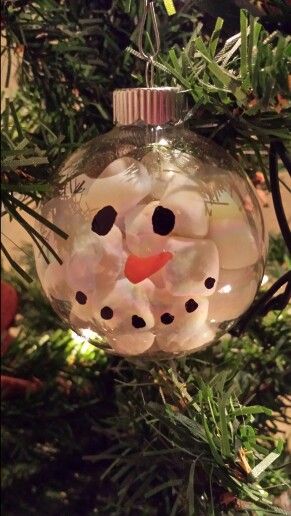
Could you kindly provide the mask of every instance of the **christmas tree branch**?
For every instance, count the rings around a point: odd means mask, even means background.
[[[275,211],[280,229],[286,245],[291,255],[291,234],[286,216],[284,210],[280,191],[280,187],[278,175],[278,156],[280,150],[280,156],[283,156],[284,162],[290,175],[291,175],[291,162],[289,157],[282,143],[278,146],[276,142],[271,142],[270,147],[269,160],[270,178],[270,182],[271,190],[274,206]]]
[[[266,151],[266,146],[275,138],[290,145],[290,125],[290,86],[288,77],[289,61],[288,55],[291,43],[290,37],[285,37],[278,32],[270,36],[256,19],[249,17],[241,10],[241,32],[227,40],[221,48],[220,33],[223,26],[223,20],[218,20],[208,43],[199,34],[192,37],[185,49],[174,47],[155,64],[158,70],[161,62],[163,72],[167,71],[179,84],[191,94],[194,104],[192,112],[192,126],[208,136],[215,133],[215,139],[226,146],[235,156],[241,159],[245,168],[256,167],[267,169],[264,158]],[[258,161],[258,150],[261,155]]]
[[[289,303],[291,296],[291,271],[288,271],[279,278],[258,300],[254,302],[248,310],[235,326],[230,331],[231,334],[237,336],[242,334],[246,329],[250,321],[255,317],[259,315],[263,316],[272,310],[283,310]],[[284,287],[285,285],[285,291],[277,296],[275,294]]]

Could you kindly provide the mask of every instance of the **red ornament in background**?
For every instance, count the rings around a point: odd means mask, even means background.
[[[9,334],[9,329],[16,315],[19,301],[17,292],[15,288],[11,285],[1,280],[1,356],[6,352],[9,347],[12,338]]]
[[[1,356],[6,353],[13,338],[9,333],[9,329],[14,321],[17,311],[19,303],[19,298],[16,289],[11,285],[1,280]],[[3,375],[1,375],[1,395],[6,398],[25,394],[29,392],[35,392],[42,386],[42,382],[36,378],[29,380]]]

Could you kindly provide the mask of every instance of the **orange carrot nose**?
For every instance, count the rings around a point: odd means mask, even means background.
[[[130,255],[127,259],[125,266],[124,273],[126,278],[133,283],[136,284],[142,281],[161,269],[173,256],[171,252],[163,252],[157,255],[146,257],[139,257],[134,255]]]

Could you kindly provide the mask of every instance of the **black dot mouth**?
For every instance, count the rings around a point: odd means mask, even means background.
[[[77,291],[75,295],[75,298],[77,302],[81,305],[85,305],[87,301],[87,297],[86,294],[81,291]]]
[[[106,306],[101,309],[100,314],[103,320],[108,320],[112,319],[113,315],[113,311],[110,307]]]
[[[132,326],[137,329],[146,328],[146,321],[140,316],[134,314],[131,318]],[[105,320],[111,320],[114,314],[112,308],[108,306],[104,306],[100,311],[100,316]],[[173,323],[175,319],[174,315],[168,312],[164,312],[160,317],[161,323],[165,325],[169,325]],[[193,313],[199,306],[197,302],[192,298],[185,302],[185,309],[187,313]],[[77,301],[81,304],[85,304],[87,300],[86,295],[79,291],[76,294]]]
[[[198,304],[195,300],[191,298],[185,304],[185,308],[187,313],[192,313],[198,308]]]
[[[174,320],[175,319],[174,315],[171,314],[167,312],[166,312],[162,314],[160,318],[161,322],[165,325],[167,325],[171,324]]]
[[[205,281],[204,282],[205,287],[208,289],[212,289],[214,287],[215,283],[215,279],[211,277],[207,277]]]
[[[147,325],[146,324],[145,320],[137,315],[133,315],[132,318],[132,326],[137,329],[143,328]]]

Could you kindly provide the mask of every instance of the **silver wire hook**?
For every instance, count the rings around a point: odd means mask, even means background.
[[[144,7],[140,24],[139,28],[138,39],[138,44],[139,52],[146,61],[145,75],[146,85],[148,87],[154,87],[154,59],[158,54],[160,50],[160,37],[154,4],[154,0],[144,0]],[[143,44],[143,36],[145,31],[145,27],[148,13],[150,15],[152,20],[154,33],[153,52],[148,54],[144,51]]]

